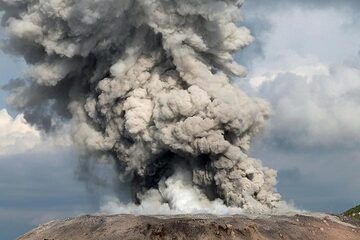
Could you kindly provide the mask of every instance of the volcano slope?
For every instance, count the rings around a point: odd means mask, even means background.
[[[54,221],[40,226],[32,231],[17,239],[19,240],[82,240],[149,239],[200,239],[204,240],[219,239],[270,240],[281,239],[336,240],[360,240],[360,221],[353,221],[350,223],[343,222],[347,220],[340,217],[328,215],[313,215],[272,216],[250,217],[241,215],[221,217],[208,215],[152,216],[117,215],[107,216],[92,216],[88,215],[75,218],[58,221]]]

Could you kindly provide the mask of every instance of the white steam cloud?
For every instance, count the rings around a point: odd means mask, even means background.
[[[105,0],[99,1],[77,0],[0,0],[0,9],[5,11],[2,21],[9,38],[3,42],[3,48],[9,53],[22,55],[30,67],[25,80],[12,81],[6,88],[11,92],[9,101],[25,114],[26,120],[46,130],[55,129],[62,120],[70,119],[73,127],[73,137],[78,146],[88,154],[111,157],[115,162],[119,177],[127,180],[132,187],[136,204],[157,203],[175,211],[186,212],[209,211],[227,206],[240,208],[251,211],[268,211],[281,206],[280,195],[275,191],[276,171],[263,167],[260,161],[250,158],[247,153],[252,136],[260,131],[269,115],[269,105],[262,100],[249,97],[244,92],[232,85],[231,76],[245,76],[244,68],[234,61],[233,54],[251,43],[253,39],[248,29],[239,26],[241,0]],[[183,208],[193,202],[193,208]]]

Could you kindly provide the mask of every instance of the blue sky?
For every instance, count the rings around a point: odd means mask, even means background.
[[[316,211],[333,212],[337,213],[351,207],[360,201],[360,151],[357,147],[360,143],[360,98],[360,81],[359,52],[360,48],[359,7],[358,1],[304,1],[280,0],[270,3],[264,0],[252,0],[244,6],[245,24],[250,28],[257,39],[253,45],[238,56],[239,61],[248,67],[249,73],[247,79],[239,80],[238,84],[246,89],[251,94],[265,98],[273,105],[273,115],[265,132],[255,140],[251,154],[260,159],[267,165],[278,170],[279,176],[278,190],[287,201],[293,202],[298,208]],[[77,179],[76,170],[78,157],[76,151],[67,146],[55,150],[51,144],[44,144],[44,140],[39,140],[35,129],[27,129],[26,136],[40,142],[29,148],[20,147],[21,139],[14,140],[15,147],[16,151],[2,150],[0,156],[0,239],[13,239],[37,225],[55,218],[60,218],[98,211],[102,192],[89,190],[86,185]],[[25,72],[25,65],[22,60],[0,53],[0,83],[4,84],[10,79],[19,77]],[[0,109],[7,108],[14,118],[16,114],[5,105],[5,92],[0,92]],[[4,33],[0,30],[0,38]]]
[[[2,239],[12,239],[40,224],[51,220],[80,214],[95,211],[96,205],[90,200],[94,198],[87,191],[84,185],[80,184],[74,177],[75,159],[74,153],[68,152],[63,152],[59,157],[59,154],[41,153],[42,154],[30,153],[18,154],[13,156],[1,157],[0,166],[1,171],[0,178],[0,189],[1,193],[0,198],[0,224],[1,228],[0,233]]]

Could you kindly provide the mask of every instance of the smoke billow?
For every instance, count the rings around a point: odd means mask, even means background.
[[[81,149],[94,156],[109,156],[114,159],[119,176],[130,183],[137,204],[151,200],[168,204],[169,208],[181,210],[181,206],[194,200],[184,200],[183,190],[188,191],[200,205],[204,202],[210,207],[220,201],[229,206],[250,210],[267,210],[276,208],[280,203],[280,195],[275,191],[276,171],[263,167],[260,161],[247,156],[251,137],[261,129],[270,112],[268,104],[260,99],[251,98],[231,83],[231,77],[245,76],[245,69],[234,61],[233,54],[251,43],[253,38],[247,28],[239,26],[241,0],[19,0],[0,0],[0,10],[4,11],[2,22],[9,38],[2,43],[2,48],[10,54],[21,55],[30,66],[23,80],[12,81],[7,87],[11,92],[9,102],[25,113],[26,120],[46,130],[53,130],[60,121],[71,120],[74,141]]]

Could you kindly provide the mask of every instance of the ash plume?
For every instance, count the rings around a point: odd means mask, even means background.
[[[260,131],[270,112],[268,104],[262,100],[250,97],[232,84],[232,78],[245,76],[245,69],[234,61],[233,54],[251,43],[254,39],[247,28],[238,25],[241,18],[240,9],[243,1],[239,0],[28,0],[0,0],[0,9],[4,11],[2,22],[8,37],[2,44],[2,49],[11,54],[23,56],[30,66],[23,80],[12,81],[6,88],[10,90],[9,102],[23,113],[26,119],[44,130],[51,131],[60,121],[70,121],[72,125],[72,136],[78,147],[89,155],[111,157],[115,162],[119,177],[130,182],[136,203],[140,203],[150,195],[174,209],[181,196],[171,191],[172,183],[179,185],[178,180],[209,201],[222,201],[228,206],[251,210],[267,210],[277,208],[281,202],[280,195],[275,191],[276,171],[262,166],[261,162],[246,155],[252,136]]]

